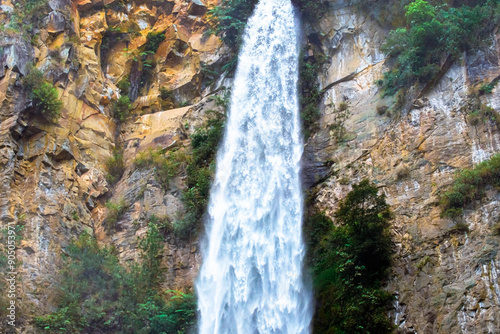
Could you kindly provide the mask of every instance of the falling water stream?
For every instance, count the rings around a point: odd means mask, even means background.
[[[202,253],[204,259],[196,286],[199,300],[200,319],[199,330],[201,334],[215,333],[220,334],[289,334],[308,333],[311,320],[311,292],[303,282],[302,265],[304,253],[301,231],[303,204],[299,175],[302,150],[297,92],[299,45],[299,22],[290,0],[260,0],[246,28],[233,87],[226,132],[218,155],[215,181],[211,190],[207,226],[207,245]]]

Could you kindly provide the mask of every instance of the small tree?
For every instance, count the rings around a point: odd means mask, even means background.
[[[60,112],[62,108],[62,101],[58,99],[58,94],[57,90],[54,86],[47,82],[43,82],[39,87],[33,89],[31,95],[33,103],[33,106],[37,113],[41,114],[48,119],[53,121],[57,120],[60,116]]]
[[[316,251],[314,270],[317,301],[317,308],[314,321],[315,331],[322,333],[376,333],[380,334],[391,333],[393,328],[387,314],[388,309],[392,296],[381,287],[387,278],[391,262],[391,241],[389,231],[389,223],[391,216],[391,212],[383,194],[379,195],[376,187],[366,179],[358,184],[353,186],[353,190],[340,203],[339,208],[334,214],[338,226],[333,226],[320,242],[320,249]],[[328,226],[323,219],[316,219],[324,226]]]

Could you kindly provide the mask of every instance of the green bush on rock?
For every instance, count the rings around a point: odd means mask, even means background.
[[[220,5],[209,11],[211,27],[209,32],[221,37],[222,41],[232,49],[236,54],[242,42],[242,36],[248,19],[253,12],[258,0],[222,0]]]
[[[335,215],[336,227],[324,214],[314,213],[306,221],[305,228],[306,240],[309,246],[308,260],[312,268],[317,302],[314,320],[314,333],[391,333],[394,329],[387,314],[393,297],[382,288],[387,279],[391,263],[392,245],[389,232],[390,210],[384,195],[379,195],[376,186],[365,180],[353,186],[353,190],[340,203]]]
[[[465,208],[472,205],[477,200],[479,200],[485,196],[485,189],[490,186],[500,190],[500,154],[496,154],[489,159],[480,163],[473,168],[461,170],[456,172],[451,188],[442,195],[440,202],[442,209],[442,215],[454,219],[460,216]]]
[[[60,113],[63,105],[61,100],[59,98],[57,89],[50,83],[44,80],[42,71],[31,65],[29,72],[22,80],[22,84],[28,90],[30,99],[32,100],[32,105],[35,113],[51,121],[55,121],[60,117]]]
[[[55,333],[119,333],[152,334],[168,333],[187,334],[194,326],[196,319],[196,301],[193,295],[170,291],[166,292],[175,296],[167,303],[160,295],[158,282],[161,274],[160,262],[163,245],[163,237],[158,227],[150,221],[145,237],[138,242],[142,262],[126,267],[120,264],[115,250],[111,247],[100,247],[92,236],[83,233],[66,248],[67,254],[60,277],[60,301],[56,312],[35,318],[35,325],[48,332]]]
[[[200,222],[208,203],[209,192],[215,169],[215,157],[219,143],[223,135],[225,120],[225,114],[215,111],[209,111],[210,118],[202,128],[197,129],[191,137],[191,143],[193,150],[192,158],[189,162],[186,169],[188,178],[187,181],[187,188],[183,195],[183,200],[188,212],[184,218],[174,224],[174,231],[181,237],[186,238],[190,236],[192,232],[196,230],[195,226]],[[219,105],[224,103],[224,101],[218,101]]]
[[[458,58],[462,52],[479,46],[487,37],[497,22],[498,1],[481,1],[475,7],[461,6],[456,8],[440,3],[435,5],[423,0],[415,0],[406,6],[406,26],[391,31],[388,39],[383,49],[393,61],[393,69],[385,73],[382,86],[385,95],[392,95],[402,88],[408,87],[417,82],[426,83],[436,78],[439,73],[441,64],[446,57]]]
[[[60,112],[62,108],[62,101],[58,97],[58,92],[56,88],[48,82],[44,82],[41,86],[33,89],[31,95],[33,103],[33,106],[37,113],[45,116],[51,120],[57,120],[60,116]]]

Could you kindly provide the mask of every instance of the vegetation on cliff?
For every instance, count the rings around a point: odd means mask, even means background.
[[[165,302],[159,287],[162,273],[160,266],[164,237],[153,219],[149,224],[147,234],[138,242],[141,253],[141,261],[126,267],[120,264],[113,247],[99,246],[93,236],[83,233],[66,248],[67,255],[61,272],[59,293],[60,297],[58,309],[53,314],[37,317],[34,323],[40,328],[53,333],[148,333],[152,334],[167,333],[187,333],[192,327],[196,318],[196,301],[191,294],[176,292],[169,302]],[[172,290],[165,293],[173,294]]]
[[[138,154],[134,162],[137,167],[142,168],[153,168],[156,181],[162,185],[164,189],[168,189],[170,179],[179,173],[181,164],[187,160],[187,157],[183,151],[177,150],[167,151],[161,148],[154,149],[150,148]]]
[[[210,186],[214,176],[215,170],[215,162],[216,152],[223,135],[225,123],[225,114],[217,111],[208,111],[210,116],[203,127],[197,129],[191,137],[191,143],[193,151],[191,159],[187,165],[186,169],[187,173],[187,188],[184,192],[183,197],[183,202],[187,209],[187,213],[183,219],[174,225],[174,229],[180,237],[187,237],[197,230],[207,206],[208,202]],[[227,99],[218,99],[218,104],[226,109]]]
[[[500,189],[500,154],[496,154],[489,159],[482,162],[470,169],[465,169],[457,171],[450,189],[442,195],[440,202],[444,216],[456,219],[462,214],[464,209],[472,206],[477,201],[483,198],[486,194],[486,190],[490,187],[496,189]]]
[[[39,115],[51,121],[56,121],[60,116],[60,112],[62,108],[62,102],[59,98],[59,95],[57,89],[43,78],[43,73],[35,67],[31,67],[29,73],[23,79],[23,84],[29,92],[29,96],[32,101],[32,105],[36,115]]]
[[[237,60],[236,56],[243,41],[243,35],[246,24],[259,0],[223,0],[221,3],[209,12],[211,27],[207,32],[219,36],[224,43],[230,47],[234,55],[232,59],[223,68],[224,71],[230,71],[235,69]],[[321,0],[293,0],[294,5],[298,7],[306,20],[311,23],[315,23],[325,12],[326,2]]]
[[[15,3],[14,9],[11,14],[10,19],[8,24],[4,26],[3,22],[0,25],[0,31],[4,31],[17,33],[21,33],[23,38],[27,41],[31,41],[33,45],[37,38],[37,28],[41,25],[45,15],[41,15],[48,13],[50,9],[48,5],[49,0],[17,0]]]
[[[319,103],[321,96],[318,79],[321,67],[324,63],[324,59],[321,57],[315,57],[318,59],[309,59],[306,55],[307,49],[304,49],[301,53],[299,61],[299,87],[300,113],[303,125],[303,131],[305,138],[308,138],[312,133],[318,129],[318,123],[320,116]]]
[[[405,26],[393,30],[383,48],[393,62],[392,69],[384,74],[384,79],[379,82],[383,89],[385,95],[392,95],[402,88],[406,88],[418,82],[424,84],[438,77],[441,67],[447,59],[451,61],[455,60],[465,51],[477,48],[488,38],[499,18],[499,0],[474,1],[473,7],[467,6],[469,2],[461,1],[455,2],[456,7],[452,7],[441,1],[432,1],[416,0],[406,6],[405,19]]]
[[[338,210],[334,214],[335,224],[321,212],[312,213],[306,220],[305,227],[306,241],[309,249],[308,260],[313,273],[315,292],[317,302],[314,319],[314,333],[391,333],[393,329],[388,313],[393,296],[383,289],[383,284],[387,281],[391,264],[392,246],[389,230],[390,226],[391,212],[383,194],[379,195],[376,186],[365,180],[353,186],[353,190],[340,202]]]

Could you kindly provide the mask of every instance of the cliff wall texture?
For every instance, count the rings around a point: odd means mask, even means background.
[[[146,233],[148,220],[152,214],[168,222],[175,222],[186,214],[181,195],[186,186],[186,171],[182,169],[165,186],[156,179],[154,167],[138,168],[135,160],[140,152],[157,147],[167,150],[190,145],[189,135],[206,120],[208,110],[220,108],[214,99],[226,82],[217,77],[231,52],[214,36],[208,34],[207,12],[217,1],[203,0],[182,1],[50,0],[38,14],[41,24],[30,32],[39,38],[22,37],[23,30],[3,30],[0,39],[0,210],[2,230],[11,222],[23,227],[18,252],[18,314],[23,333],[36,332],[30,321],[32,316],[53,312],[58,296],[54,293],[65,248],[74,237],[85,231],[95,236],[100,243],[115,246],[121,260],[125,262],[138,260],[138,238]],[[319,77],[322,94],[319,130],[308,139],[304,154],[304,184],[313,196],[312,204],[331,217],[340,200],[351,190],[351,185],[365,178],[374,181],[387,198],[394,212],[393,239],[396,252],[393,275],[388,287],[397,297],[391,317],[402,333],[500,333],[499,238],[491,230],[500,217],[499,196],[494,189],[487,189],[487,197],[472,210],[465,210],[466,233],[455,229],[456,222],[440,216],[439,195],[451,184],[455,170],[472,167],[500,150],[500,136],[498,126],[490,121],[471,124],[465,111],[474,90],[482,83],[491,81],[500,74],[500,34],[493,34],[489,48],[465,54],[448,68],[436,83],[421,90],[410,90],[399,113],[383,113],[399,101],[392,97],[382,98],[376,82],[388,68],[385,55],[380,50],[390,29],[379,19],[383,13],[354,1],[330,1],[328,11],[318,23],[304,26],[304,36],[327,58]],[[201,262],[198,237],[194,232],[188,239],[166,234],[162,264],[165,270],[163,281],[165,289],[187,289],[192,286]],[[60,120],[55,124],[33,114],[28,93],[20,81],[30,70],[33,63],[56,88],[63,103]],[[130,83],[131,115],[118,123],[112,111],[122,93],[117,86],[124,79]],[[122,149],[124,170],[117,180],[107,178],[110,158]],[[143,54],[149,33],[165,33],[154,54]],[[7,22],[13,19],[16,1],[1,0],[0,17]],[[482,103],[499,110],[500,96],[496,87],[492,94],[479,97]],[[107,203],[125,203],[123,213],[110,224]],[[349,104],[349,114],[343,122],[337,107],[342,101]],[[343,127],[342,137],[337,134],[339,126]]]

